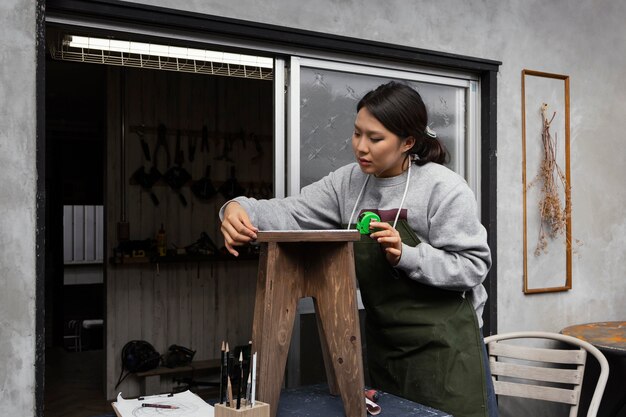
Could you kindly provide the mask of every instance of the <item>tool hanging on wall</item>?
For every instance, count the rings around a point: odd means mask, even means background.
[[[142,149],[144,157],[146,161],[151,161],[151,157],[150,152],[149,145],[146,141],[144,137],[145,135],[145,125],[142,123],[136,130],[136,134],[139,136]]]
[[[218,254],[220,250],[206,232],[201,232],[199,239],[195,242],[185,247],[186,253],[193,255],[205,255]]]
[[[195,115],[191,110],[195,110],[193,93],[199,90],[193,86],[190,81],[186,94],[187,95],[186,110],[179,106],[179,111],[183,110],[186,115],[187,140],[188,160],[191,163],[193,163],[195,159],[195,155],[197,147],[197,137],[196,133],[190,128],[193,124],[192,121]]]
[[[232,135],[230,134],[224,134],[223,137],[223,142],[222,153],[213,159],[218,160],[224,160],[228,162],[234,163],[235,161],[231,158],[230,157],[230,153],[232,150],[232,142],[231,144],[232,138],[231,140]]]
[[[235,135],[228,133],[221,134],[222,145],[222,149],[221,154],[213,158],[216,160],[223,160],[232,163],[236,162],[229,156],[233,149],[233,140]],[[214,113],[215,117],[214,123],[215,125],[215,139],[219,138],[221,133],[226,131],[228,128],[227,126],[225,129],[223,125],[226,121],[220,118],[219,113],[221,103],[217,102]],[[217,98],[222,97],[222,96],[218,90]],[[222,126],[218,126],[220,122],[222,122]]]
[[[230,200],[238,196],[244,195],[245,190],[239,183],[235,176],[235,169],[234,165],[231,169],[230,179],[229,177],[219,188],[220,193],[228,200]]]
[[[158,163],[158,154],[160,149],[163,148],[166,155],[166,167],[171,167],[171,160],[169,151],[167,143],[167,128],[163,123],[159,123],[157,130],[157,140],[154,152],[153,153],[154,162],[153,163],[156,167]]]
[[[203,124],[202,131],[201,148],[201,152],[209,153],[209,129],[206,122]],[[220,106],[218,102],[213,113],[213,128],[217,131],[217,108]],[[213,86],[215,93],[217,90],[217,80],[213,80]],[[210,108],[206,110],[208,115],[210,112]],[[216,95],[216,100],[220,98]]]
[[[125,107],[126,96],[125,92],[126,88],[125,77],[125,69],[120,69],[120,122],[121,126],[120,151],[121,166],[120,179],[121,179],[120,220],[117,225],[117,237],[118,241],[127,241],[130,237],[129,224],[126,217],[126,166],[125,137],[126,133],[125,118]]]
[[[250,133],[250,138],[253,142],[255,147],[255,150],[256,154],[250,158],[252,162],[256,162],[260,159],[261,159],[264,153],[259,136],[254,133]]]
[[[159,201],[157,197],[152,189],[153,185],[160,179],[162,175],[153,164],[150,169],[147,173],[143,164],[133,174],[131,178],[135,183],[139,184],[144,191],[148,193],[154,205],[157,206],[159,205]]]
[[[162,176],[156,167],[156,158],[152,162],[149,145],[145,140],[145,126],[143,122],[144,113],[143,104],[145,99],[143,85],[144,79],[142,76],[140,83],[141,116],[142,124],[135,130],[140,139],[140,144],[144,160],[141,166],[135,170],[131,177],[131,180],[140,185],[143,190],[148,193],[154,206],[159,206],[159,201],[152,188],[154,185]],[[147,165],[151,165],[150,169],[146,171]]]
[[[187,201],[181,191],[182,186],[188,183],[191,179],[191,175],[181,166],[184,161],[184,154],[181,148],[181,133],[178,129],[176,138],[175,159],[175,166],[172,166],[164,175],[164,179],[169,186],[177,193],[181,203],[185,208],[187,205]]]
[[[188,135],[188,158],[189,162],[193,162],[195,158],[195,154],[197,145],[197,138],[194,134],[190,132]]]
[[[217,191],[214,186],[210,177],[211,166],[207,165],[205,172],[205,176],[200,179],[193,182],[191,188],[192,192],[198,199],[203,200],[209,200],[217,194]]]

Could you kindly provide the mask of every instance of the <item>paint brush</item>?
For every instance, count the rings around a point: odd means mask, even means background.
[[[248,374],[247,385],[246,397],[248,406],[251,407],[251,370]]]
[[[225,383],[224,385],[225,379],[226,366],[225,359],[226,361],[225,345],[224,341],[222,341],[221,350],[220,374],[220,404],[223,404],[225,399]]]
[[[250,340],[248,344],[247,356],[245,359],[246,366],[244,370],[244,375],[249,375],[252,363],[252,340]],[[244,390],[246,393],[249,392],[249,383],[246,383],[245,390]],[[249,400],[249,396],[245,397]]]
[[[244,375],[248,375],[248,380],[247,378],[244,391],[245,395],[246,400],[247,398],[247,403],[250,404],[250,389],[251,383],[250,379],[251,375],[252,357],[252,340],[249,340],[248,345],[247,356],[245,359],[246,366],[244,369]]]
[[[256,386],[256,372],[257,352],[253,352],[255,353],[252,356],[252,365],[251,369],[252,381],[251,395],[249,400],[252,406],[254,406],[255,402]]]
[[[237,401],[237,403],[236,408],[240,410],[242,393],[243,381],[243,352],[241,349],[239,359],[239,366],[240,374],[238,386]]]
[[[232,386],[230,376],[228,376],[227,379],[227,399],[228,403],[227,403],[229,407],[234,407],[234,403],[232,391]]]
[[[225,354],[225,361],[226,373],[225,380],[227,388],[227,397],[228,405],[232,407],[232,388],[230,378],[230,360],[229,345],[227,341],[226,343]]]

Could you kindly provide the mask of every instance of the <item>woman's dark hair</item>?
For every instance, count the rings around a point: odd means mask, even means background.
[[[447,152],[444,146],[437,138],[429,136],[426,132],[428,116],[426,107],[419,93],[408,85],[399,82],[391,81],[367,93],[357,104],[357,112],[364,107],[388,130],[403,140],[409,137],[415,138],[415,145],[409,150],[409,154],[415,154],[420,158],[415,161],[418,166],[430,162],[444,164],[447,159]]]

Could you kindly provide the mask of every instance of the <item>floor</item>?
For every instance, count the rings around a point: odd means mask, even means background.
[[[110,402],[105,399],[104,385],[104,368],[105,352],[101,350],[90,350],[78,352],[68,351],[61,347],[47,349],[46,356],[44,407],[44,417],[89,417],[114,415]],[[200,388],[194,386],[189,388],[205,400],[216,398],[217,394],[216,388]]]
[[[111,413],[112,409],[110,403],[106,401],[103,388],[104,376],[104,350],[91,350],[79,352],[69,352],[59,346],[58,348],[51,348],[46,351],[46,362],[44,405],[44,417],[91,417]]]

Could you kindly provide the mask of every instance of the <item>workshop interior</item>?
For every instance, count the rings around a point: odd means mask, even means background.
[[[124,55],[112,50],[93,52],[93,56],[76,56],[74,43],[106,41],[106,37],[52,29],[47,32],[46,83],[46,131],[47,227],[49,235],[46,293],[47,410],[53,409],[67,393],[55,393],[61,382],[72,378],[83,363],[92,371],[80,374],[99,390],[102,403],[112,389],[124,364],[119,352],[136,335],[157,347],[175,345],[194,350],[191,356],[197,360],[212,358],[219,354],[219,339],[228,339],[233,347],[246,345],[250,337],[258,248],[251,245],[238,260],[226,253],[219,231],[218,209],[228,200],[240,195],[259,198],[273,197],[273,102],[272,59],[266,59],[257,66],[236,62],[247,56],[231,54],[232,63],[224,61],[224,51],[215,52],[214,62],[202,62],[208,68],[182,68],[166,57],[152,56],[153,62],[114,62]],[[210,388],[212,384],[201,379],[213,369],[164,381],[162,389]],[[140,383],[129,377],[116,387],[129,395],[140,395]],[[110,60],[104,66],[101,53]]]

